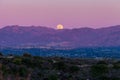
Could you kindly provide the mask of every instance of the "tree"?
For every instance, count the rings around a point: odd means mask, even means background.
[[[24,66],[20,66],[19,69],[19,74],[22,78],[23,77],[27,76],[28,71],[26,67]]]
[[[32,55],[28,53],[24,53],[23,56],[24,57],[31,57]]]
[[[105,75],[108,71],[108,66],[104,64],[96,64],[92,66],[91,69],[92,76],[95,77]]]
[[[28,71],[27,75],[26,80],[31,80],[32,69],[29,68]]]
[[[3,66],[0,62],[0,80],[3,80],[3,75],[2,66]]]
[[[3,53],[0,52],[0,57],[3,56]]]
[[[14,64],[20,65],[22,63],[22,59],[20,58],[15,58],[13,61]]]
[[[113,68],[117,70],[120,69],[120,61],[117,62],[113,64]]]
[[[58,79],[57,75],[53,74],[55,75],[50,75],[48,76],[48,80],[58,80]]]
[[[70,66],[70,68],[69,69],[71,73],[75,73],[79,71],[80,70],[78,66]]]
[[[5,65],[3,65],[2,68],[3,73],[4,77],[6,77],[8,80],[11,79],[11,75],[12,71],[9,66]]]
[[[55,63],[54,64],[55,69],[60,70],[65,70],[66,66],[66,64],[64,62],[60,61]]]

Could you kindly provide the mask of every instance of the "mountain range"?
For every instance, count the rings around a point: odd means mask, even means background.
[[[83,28],[65,29],[59,30],[51,28],[38,26],[39,27],[31,26],[27,27],[21,26],[17,26],[18,25],[14,26],[7,26],[0,29],[0,46],[3,47],[38,47],[43,48],[41,47],[50,48],[70,48],[87,47],[113,47],[120,46],[120,25],[114,26],[103,28],[94,29],[92,28],[86,28],[88,27]]]

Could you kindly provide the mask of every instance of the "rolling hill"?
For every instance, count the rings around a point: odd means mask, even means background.
[[[120,25],[116,25],[118,26],[114,26],[105,28],[94,29],[90,28],[81,28],[69,29],[57,30],[52,28],[44,27],[39,26],[39,27],[32,26],[28,27],[20,26],[7,26],[3,28],[0,29],[0,46],[3,47],[38,47],[43,47],[50,48],[48,47],[59,48],[70,48],[87,47],[107,47],[120,46]]]

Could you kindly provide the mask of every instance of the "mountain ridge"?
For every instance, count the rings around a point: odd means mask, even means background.
[[[19,26],[15,25],[17,26],[8,26],[0,29],[0,45],[1,47],[5,46],[10,47],[45,47],[62,48],[70,48],[87,47],[105,47],[116,46],[120,46],[120,25],[108,27],[106,28],[100,28],[96,29],[85,27],[86,28],[81,28],[67,29],[59,30],[47,27],[37,26],[23,27],[25,26]]]

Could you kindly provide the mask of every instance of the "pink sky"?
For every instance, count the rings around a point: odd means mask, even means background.
[[[26,25],[24,26],[34,25],[38,26],[39,25],[44,26],[51,27],[55,28],[57,24],[63,24],[65,28],[83,27],[91,27],[95,28],[104,27],[115,25],[119,25],[120,23],[120,0],[0,0],[0,27],[2,27],[8,25]]]

